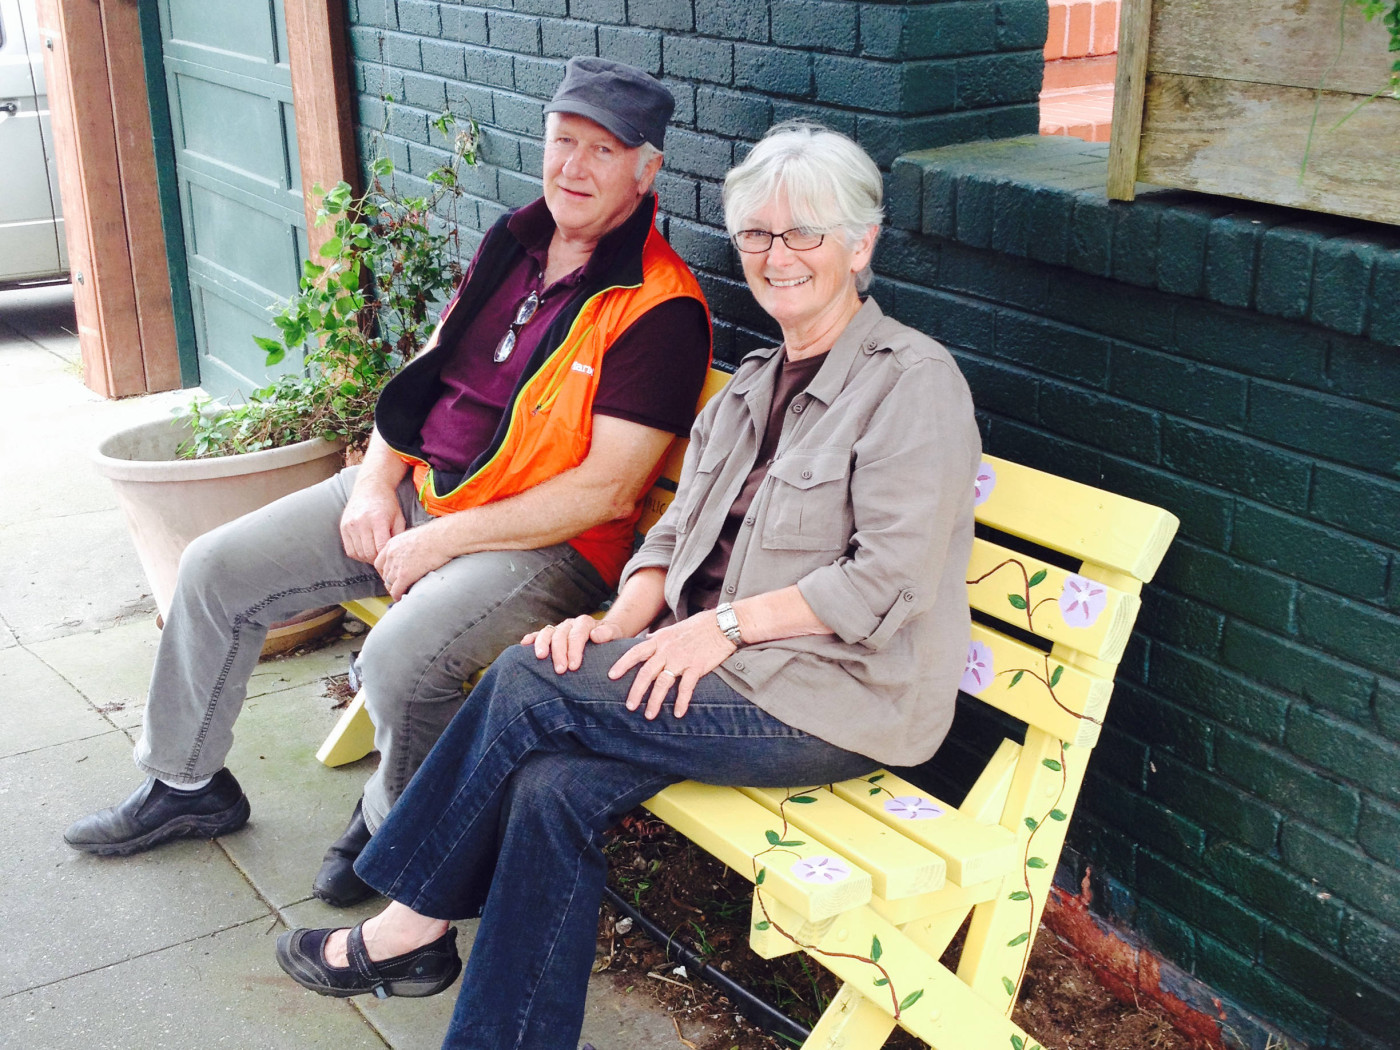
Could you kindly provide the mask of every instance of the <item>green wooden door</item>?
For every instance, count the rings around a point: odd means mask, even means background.
[[[158,0],[163,58],[201,385],[212,395],[239,397],[264,384],[270,374],[252,336],[275,335],[268,307],[294,293],[306,249],[305,225],[282,0]],[[274,372],[299,367],[290,357]]]

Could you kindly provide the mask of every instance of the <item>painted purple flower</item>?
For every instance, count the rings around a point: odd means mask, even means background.
[[[1105,586],[1081,575],[1073,574],[1066,577],[1058,602],[1065,624],[1071,627],[1089,627],[1096,621],[1106,605],[1107,595]]]
[[[851,870],[847,864],[838,859],[825,856],[813,856],[796,862],[789,871],[799,879],[811,883],[832,884],[843,880],[850,876]]]
[[[975,640],[970,642],[966,663],[959,687],[962,691],[975,695],[981,692],[991,681],[994,674],[992,650],[983,643]]]
[[[918,796],[897,796],[884,801],[884,811],[906,820],[921,820],[934,819],[943,815],[945,810],[928,799]]]
[[[974,491],[974,506],[980,505],[988,499],[996,485],[996,476],[994,468],[987,461],[981,461],[975,480]]]

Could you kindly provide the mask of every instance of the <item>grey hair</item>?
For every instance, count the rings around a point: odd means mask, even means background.
[[[650,142],[645,141],[637,147],[638,154],[635,178],[640,180],[647,165],[655,158],[663,156],[663,152]]]
[[[853,246],[874,226],[878,232],[883,220],[883,184],[880,171],[868,154],[850,138],[816,123],[798,119],[777,124],[726,177],[722,194],[726,226],[732,237],[746,220],[780,194],[784,195],[794,224],[815,231],[842,231],[848,246]],[[872,275],[869,265],[857,277],[857,290],[866,291]]]

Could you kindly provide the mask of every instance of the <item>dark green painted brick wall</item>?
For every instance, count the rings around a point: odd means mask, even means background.
[[[1105,149],[1069,139],[1017,138],[1035,133],[1046,13],[1044,0],[498,0],[488,3],[349,0],[365,156],[386,148],[410,185],[444,156],[428,121],[446,106],[482,121],[485,163],[465,174],[469,195],[459,214],[465,241],[539,192],[541,111],[571,54],[600,54],[633,62],[662,77],[678,100],[659,189],[665,233],[698,273],[715,312],[718,355],[731,361],[772,335],[745,288],[720,226],[719,180],[772,121],[807,115],[857,138],[888,172],[889,227],[879,248],[875,293],[887,310],[949,343],[974,389],[988,450],[1166,506],[1183,520],[1179,538],[1149,590],[1060,876],[1072,892],[1090,867],[1098,915],[1161,957],[1162,984],[1261,1048],[1271,1028],[1314,1046],[1372,1050],[1395,1045],[1400,1012],[1400,307],[1400,231],[1200,195],[1152,191],[1130,207],[1104,199]]]
[[[1181,533],[1150,588],[1072,835],[1061,884],[1073,893],[1089,867],[1099,911],[1170,962],[1163,981],[1203,1007],[1201,983],[1223,998],[1232,1027],[1237,1009],[1313,1046],[1394,1047],[1400,1009],[1400,727],[1400,334],[1391,273],[1400,262],[1400,230],[1197,195],[1154,190],[1129,206],[1103,200],[1107,148],[1065,140],[1022,138],[938,149],[899,158],[892,182],[905,201],[883,245],[876,293],[904,319],[943,337],[956,350],[975,393],[988,450],[1166,506],[1182,517]]]

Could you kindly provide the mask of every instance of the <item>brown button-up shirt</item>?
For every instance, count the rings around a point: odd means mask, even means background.
[[[973,492],[981,447],[967,385],[945,347],[885,315],[868,298],[805,390],[789,406],[774,461],[739,530],[724,578],[722,598],[731,601],[795,584],[832,634],[770,641],[741,648],[715,672],[756,705],[794,727],[883,763],[912,766],[932,756],[950,726],[971,630],[965,580],[973,533]],[[621,579],[644,567],[666,568],[665,598],[678,619],[688,615],[687,583],[714,546],[726,516],[758,456],[782,353],[777,348],[748,354],[729,384],[709,402],[693,428],[675,501],[651,530]]]

